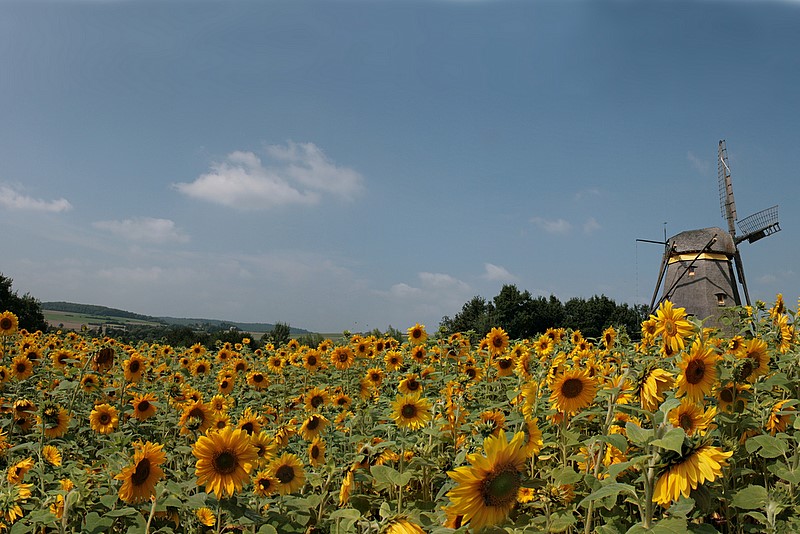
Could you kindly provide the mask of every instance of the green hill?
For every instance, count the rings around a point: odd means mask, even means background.
[[[158,317],[139,314],[119,309],[97,305],[73,303],[60,301],[58,302],[42,302],[41,307],[48,322],[55,325],[59,324],[76,323],[91,325],[102,324],[144,324],[156,326],[208,326],[221,328],[230,327],[235,327],[245,332],[269,332],[273,330],[275,325],[271,323],[247,322],[239,322],[216,319],[192,318]],[[299,335],[312,333],[306,329],[291,327],[290,332],[294,335]]]

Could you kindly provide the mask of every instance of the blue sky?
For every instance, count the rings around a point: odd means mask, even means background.
[[[14,289],[40,298],[104,305],[146,314],[276,322],[323,332],[410,327],[417,321],[432,329],[477,294],[491,300],[505,283],[562,300],[604,294],[620,303],[650,302],[663,248],[636,239],[659,239],[689,229],[726,225],[719,208],[716,161],[717,141],[726,138],[739,218],[779,203],[782,232],[741,249],[751,297],[771,301],[780,291],[790,303],[800,296],[797,146],[800,141],[800,3],[759,1],[639,2],[442,1],[98,2],[2,2],[0,12],[0,272],[14,279]]]

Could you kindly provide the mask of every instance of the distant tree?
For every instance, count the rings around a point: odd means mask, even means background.
[[[580,298],[573,298],[566,302],[564,307],[566,314],[564,326],[578,330],[586,337],[599,338],[607,327],[613,326],[617,329],[624,328],[631,335],[636,334],[639,330],[640,321],[638,312],[626,304],[618,305],[611,299],[604,295],[594,296],[587,300]]]
[[[47,323],[43,314],[40,301],[36,299],[27,292],[22,297],[18,296],[17,292],[11,289],[12,283],[12,279],[5,276],[0,273],[0,312],[8,310],[17,316],[19,324],[19,328],[34,332],[38,330],[47,331]]]
[[[289,323],[276,322],[272,331],[265,333],[262,337],[262,342],[267,343],[272,343],[275,347],[288,343],[291,337],[291,329]]]
[[[308,347],[312,348],[316,348],[324,339],[322,335],[318,333],[308,333],[300,336],[296,338],[299,343]]]
[[[440,323],[440,330],[443,335],[447,335],[458,332],[473,332],[472,338],[480,338],[486,335],[492,328],[494,321],[494,307],[491,303],[486,301],[483,297],[475,296],[471,300],[464,304],[460,312],[451,318],[447,316],[443,317]]]

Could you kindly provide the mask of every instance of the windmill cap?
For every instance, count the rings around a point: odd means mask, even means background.
[[[669,243],[675,243],[671,254],[694,253],[700,253],[716,234],[716,240],[707,247],[704,252],[724,254],[730,256],[734,255],[736,251],[734,240],[728,232],[717,227],[685,231],[670,238]]]

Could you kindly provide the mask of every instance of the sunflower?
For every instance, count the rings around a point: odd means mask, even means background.
[[[270,475],[269,470],[262,470],[253,477],[254,493],[259,496],[265,497],[274,494],[278,488],[278,483],[274,476]]]
[[[327,425],[329,424],[329,420],[320,414],[313,414],[305,420],[301,426],[300,433],[304,440],[311,441],[322,433]]]
[[[325,458],[326,446],[325,442],[318,437],[317,437],[309,444],[308,451],[309,462],[313,467],[317,467],[325,463]]]
[[[62,371],[66,369],[70,359],[75,359],[75,355],[69,350],[64,348],[59,349],[54,351],[50,354],[50,358],[52,363],[54,367]]]
[[[333,349],[330,356],[331,362],[337,369],[342,370],[347,369],[353,365],[355,358],[355,356],[351,348],[346,346],[341,346]]]
[[[747,384],[728,382],[727,384],[717,389],[716,394],[717,402],[718,406],[721,411],[730,412],[734,411],[739,413],[743,412],[747,404],[747,396],[742,394],[751,389],[751,385]]]
[[[603,343],[606,349],[613,349],[616,339],[617,333],[613,326],[609,326],[603,331],[602,336]]]
[[[407,428],[411,430],[417,430],[423,427],[430,421],[432,416],[430,403],[428,399],[417,395],[398,395],[392,403],[392,417],[400,428]]]
[[[246,360],[239,356],[238,356],[230,361],[228,365],[235,373],[240,374],[245,373],[250,368]]]
[[[412,394],[420,394],[423,390],[422,383],[418,380],[417,376],[413,374],[409,374],[403,379],[399,382],[398,387],[398,391],[403,394],[407,395]]]
[[[353,469],[349,469],[345,474],[343,478],[339,493],[339,506],[342,507],[348,502],[354,485],[354,473]]]
[[[699,339],[694,342],[690,351],[684,355],[678,366],[682,371],[679,375],[677,381],[678,389],[675,396],[681,397],[685,394],[690,399],[695,402],[701,401],[705,395],[710,395],[716,383],[718,374],[716,365],[720,358],[713,348],[704,344]]]
[[[428,337],[428,335],[425,329],[425,326],[417,323],[413,326],[407,329],[407,333],[409,342],[413,345],[420,345],[424,344]]]
[[[352,403],[351,397],[343,392],[339,392],[334,398],[332,404],[342,410],[347,410]]]
[[[139,353],[134,353],[126,360],[123,363],[124,376],[126,381],[136,383],[140,381],[146,368],[146,360]]]
[[[675,380],[672,374],[662,369],[651,365],[645,368],[639,380],[636,393],[639,397],[641,406],[644,410],[651,411],[655,411],[664,399],[664,393],[673,387]]]
[[[42,447],[41,455],[43,459],[50,464],[57,467],[62,465],[62,456],[59,450],[54,446],[50,445],[46,445]]]
[[[470,381],[475,382],[479,382],[482,376],[482,372],[480,368],[472,365],[468,365],[463,368],[463,375]]]
[[[702,407],[687,399],[683,399],[680,405],[669,412],[668,417],[672,425],[677,428],[682,428],[688,436],[696,435],[703,435],[709,430],[714,428],[713,420],[716,415],[716,407],[711,407],[704,411]]]
[[[137,394],[133,394],[133,398],[130,403],[133,408],[133,412],[132,416],[138,420],[143,421],[153,416],[156,412],[157,408],[155,402],[157,401],[157,397],[153,393]]]
[[[576,369],[572,370],[568,370],[558,375],[551,387],[552,392],[550,398],[551,403],[556,410],[572,414],[577,412],[587,407],[593,402],[597,389],[597,381],[589,376],[585,370]]]
[[[139,442],[134,445],[134,453],[133,462],[113,478],[123,481],[118,493],[120,499],[129,504],[138,504],[149,500],[155,493],[155,485],[165,475],[160,466],[166,459],[162,444],[155,444],[148,441],[143,444]]]
[[[33,373],[33,364],[27,356],[22,354],[15,357],[12,362],[11,367],[12,376],[16,379],[21,381],[30,377]]]
[[[312,374],[316,372],[321,368],[322,360],[320,352],[317,350],[308,350],[303,356],[302,360],[303,366],[308,372]]]
[[[240,417],[237,427],[242,430],[243,430],[249,435],[257,434],[261,431],[262,423],[262,419],[258,414],[253,412],[251,408],[247,407]]]
[[[305,483],[305,474],[302,465],[302,463],[296,455],[289,453],[284,453],[283,455],[272,462],[267,470],[269,474],[277,480],[277,490],[281,495],[290,494],[302,488]]]
[[[402,354],[398,351],[387,351],[384,357],[385,366],[387,371],[390,372],[398,370],[403,364],[403,358]]]
[[[425,534],[425,531],[421,527],[404,516],[398,516],[389,520],[387,524],[381,529],[380,534]]]
[[[21,460],[8,468],[7,475],[7,480],[12,484],[19,484],[23,479],[29,470],[34,467],[34,462],[32,458],[28,457],[28,458]]]
[[[229,395],[233,391],[235,384],[235,376],[231,374],[226,373],[222,373],[218,378],[218,392],[224,395]]]
[[[225,412],[230,408],[233,403],[232,399],[221,394],[217,394],[209,401],[208,405],[213,411],[218,413]]]
[[[263,431],[250,435],[251,443],[256,449],[257,455],[256,467],[261,467],[267,465],[271,460],[277,450],[278,445],[275,441],[267,432],[262,430]]]
[[[501,357],[494,360],[492,364],[497,370],[497,376],[502,377],[511,376],[514,372],[516,365],[516,363],[514,359],[510,357]]]
[[[451,502],[451,511],[454,516],[463,516],[462,524],[468,522],[477,530],[484,526],[494,525],[504,520],[516,503],[518,491],[522,484],[522,474],[527,462],[527,455],[525,451],[525,437],[523,432],[516,433],[511,441],[507,442],[505,432],[501,431],[497,436],[489,436],[484,441],[485,455],[474,453],[466,455],[470,466],[463,466],[447,473],[456,482],[456,486],[446,494]]]
[[[792,406],[785,406],[789,400],[782,400],[772,406],[765,428],[773,436],[778,432],[784,432],[794,416],[796,409]]]
[[[381,386],[384,376],[384,372],[382,368],[374,367],[367,370],[366,374],[364,375],[364,379],[371,388],[378,388]]]
[[[740,365],[738,379],[752,383],[756,381],[760,376],[766,375],[769,371],[769,356],[766,342],[759,338],[754,338],[746,341],[742,350],[739,354],[740,358]]]
[[[197,377],[206,375],[210,373],[212,369],[212,365],[210,361],[206,358],[202,358],[197,360],[190,364],[191,372],[193,376]]]
[[[659,477],[655,485],[652,501],[665,507],[678,500],[680,495],[689,498],[690,492],[706,482],[712,482],[722,474],[722,468],[727,466],[727,459],[732,455],[734,451],[724,452],[718,447],[707,445],[702,445],[695,449],[690,449],[668,460],[667,466]]]
[[[269,357],[267,361],[267,367],[270,372],[276,374],[282,374],[283,370],[286,365],[286,362],[282,356],[276,354]]]
[[[478,433],[482,434],[484,438],[490,435],[498,435],[500,430],[505,430],[505,416],[503,412],[495,409],[482,412],[479,416],[479,420],[476,425],[477,434]]]
[[[18,328],[18,320],[17,315],[7,310],[0,313],[0,336],[9,336],[17,332]]]
[[[54,404],[45,404],[42,408],[42,412],[39,421],[43,428],[45,436],[49,438],[57,438],[63,436],[67,431],[69,424],[70,416],[66,409]]]
[[[101,372],[109,370],[113,367],[115,358],[115,352],[114,347],[108,346],[100,349],[94,354],[91,361],[92,367],[95,371]]]
[[[525,443],[525,451],[528,456],[539,453],[543,446],[543,435],[538,426],[538,417],[525,421],[525,428],[523,429],[526,438]]]
[[[216,517],[213,511],[207,507],[202,507],[196,510],[195,509],[195,514],[198,519],[203,526],[211,527],[216,524]]]
[[[252,444],[247,433],[239,429],[226,428],[218,432],[210,432],[200,437],[193,446],[192,453],[197,459],[195,471],[198,486],[204,484],[206,492],[214,493],[217,498],[231,496],[240,491],[249,480],[249,474],[258,458],[256,449]]]
[[[500,355],[505,352],[509,345],[509,335],[501,328],[494,327],[486,336],[487,347],[491,355]]]
[[[210,428],[213,422],[213,416],[211,408],[201,401],[192,401],[183,408],[182,414],[178,424],[181,428],[181,434],[190,434],[192,431],[202,435],[206,430]]]
[[[655,319],[655,335],[661,335],[664,345],[670,348],[672,352],[676,352],[685,348],[685,339],[693,333],[693,325],[686,320],[685,308],[674,308],[672,302],[665,300],[660,305],[655,315],[650,317]]]
[[[106,403],[102,404],[96,405],[90,414],[90,425],[93,430],[101,434],[109,434],[115,430],[119,421],[118,413],[116,408]]]
[[[314,386],[305,396],[305,406],[308,411],[313,412],[317,411],[324,407],[328,402],[328,394],[326,388],[320,389]]]

